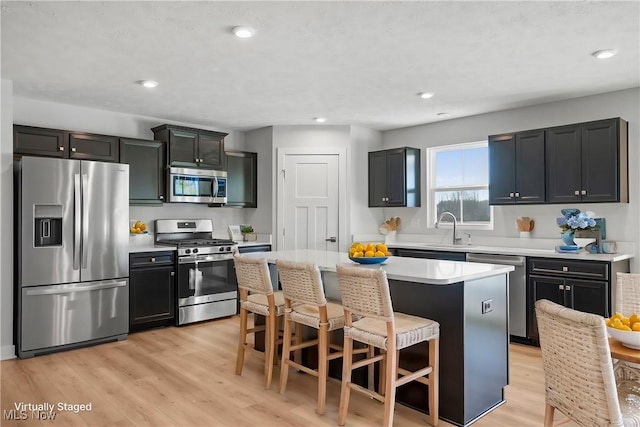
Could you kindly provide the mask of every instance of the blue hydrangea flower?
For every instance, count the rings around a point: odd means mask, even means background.
[[[577,209],[563,209],[561,212],[564,216],[557,218],[556,223],[563,231],[581,229],[589,229],[596,226],[596,222],[594,218],[595,214],[591,212],[581,212]]]

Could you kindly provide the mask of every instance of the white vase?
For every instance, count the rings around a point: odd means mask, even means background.
[[[583,247],[592,242],[595,242],[596,239],[594,238],[584,238],[574,237],[574,240],[578,247]]]

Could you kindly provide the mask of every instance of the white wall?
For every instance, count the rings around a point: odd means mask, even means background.
[[[13,270],[13,148],[13,135],[12,130],[13,116],[12,93],[12,81],[1,79],[0,86],[0,197],[2,201],[0,209],[0,360],[16,357],[13,342],[13,291],[14,287]]]
[[[537,224],[532,237],[541,238],[559,238],[559,232],[554,220],[560,215],[560,209],[570,207],[593,211],[607,220],[607,240],[634,241],[638,249],[640,240],[640,228],[637,224],[640,217],[640,140],[639,130],[640,110],[640,88],[634,88],[621,91],[487,114],[383,132],[383,144],[385,148],[412,146],[422,149],[422,166],[426,164],[426,148],[441,145],[486,140],[488,135],[516,131],[618,117],[625,119],[629,125],[629,203],[606,203],[561,205],[556,204],[525,206],[498,206],[494,207],[495,223],[493,232],[478,231],[473,234],[500,237],[518,237],[515,221],[518,216],[529,216],[535,218]],[[403,233],[425,234],[434,231],[428,229],[426,202],[421,208],[385,209],[386,216],[396,215],[403,217]],[[640,271],[640,262],[637,257],[632,263],[632,271]],[[427,200],[425,187],[422,194],[423,200]],[[427,171],[425,167],[422,175],[424,183]]]

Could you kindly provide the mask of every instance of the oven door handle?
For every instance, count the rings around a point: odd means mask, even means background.
[[[178,263],[181,264],[195,263],[206,262],[211,262],[224,261],[233,259],[233,255],[230,253],[225,255],[219,254],[205,255],[187,256],[178,258]]]

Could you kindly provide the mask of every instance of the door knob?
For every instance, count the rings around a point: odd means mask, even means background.
[[[325,240],[325,241],[330,242],[335,242],[333,243],[337,242],[337,238],[335,237],[331,237],[326,239]]]

